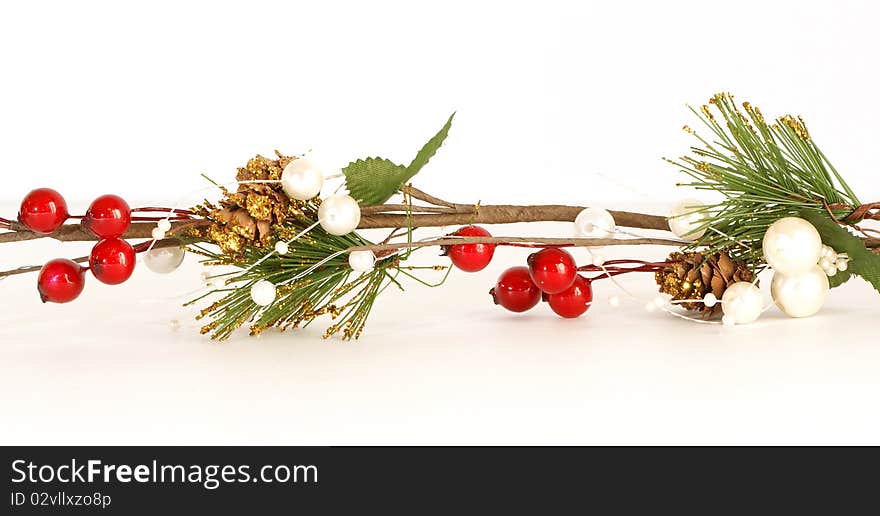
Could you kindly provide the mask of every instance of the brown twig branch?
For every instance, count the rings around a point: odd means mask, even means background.
[[[597,247],[627,245],[664,245],[681,246],[683,241],[659,238],[606,239],[586,238],[542,238],[520,237],[466,237],[462,238],[444,237],[416,242],[408,242],[392,243],[364,246],[355,246],[348,249],[350,251],[370,250],[378,254],[403,249],[464,244],[495,244],[499,245],[512,244],[522,244],[528,246],[593,246]]]

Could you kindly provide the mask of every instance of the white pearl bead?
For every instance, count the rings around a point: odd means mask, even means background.
[[[156,227],[152,229],[151,234],[153,240],[160,240],[164,238],[166,233],[159,228],[160,227]]]
[[[671,232],[683,240],[692,241],[696,241],[705,234],[707,227],[702,227],[709,219],[709,214],[704,210],[700,210],[706,206],[698,200],[690,199],[685,199],[676,204],[672,209],[668,218],[668,222]]]
[[[277,241],[274,247],[276,253],[280,255],[285,255],[289,253],[289,244],[284,241]]]
[[[313,198],[319,194],[323,185],[323,172],[315,163],[308,159],[304,158],[298,158],[289,162],[282,172],[281,179],[282,188],[289,197],[299,200],[307,200]]]
[[[171,222],[167,219],[162,219],[158,221],[157,226],[158,229],[166,233],[171,230]]]
[[[373,270],[375,262],[375,256],[373,252],[368,250],[364,250],[362,251],[352,251],[349,255],[348,261],[350,266],[354,271],[361,272],[368,272]]]
[[[829,258],[825,257],[820,259],[818,263],[819,267],[826,270],[832,266],[834,262],[832,262]]]
[[[254,303],[260,306],[266,306],[271,304],[276,299],[276,286],[267,280],[260,280],[252,285],[250,292],[251,297]]]
[[[613,217],[607,210],[595,207],[583,209],[578,215],[575,220],[575,236],[581,238],[611,238],[614,234],[616,230],[616,225]]]
[[[829,283],[826,273],[817,265],[805,272],[791,275],[775,272],[771,285],[771,292],[774,302],[783,312],[792,317],[806,317],[815,314],[823,305],[829,291]]]
[[[620,305],[620,300],[619,296],[615,295],[613,295],[608,298],[608,302],[611,307],[619,307]]]
[[[829,268],[824,268],[823,270],[829,278],[835,276],[838,271],[837,266],[833,264],[828,267]]]
[[[709,292],[704,296],[703,301],[705,307],[711,308],[715,306],[717,304],[718,300],[716,296],[713,293]]]
[[[795,217],[785,217],[774,222],[768,229],[763,240],[763,251],[765,261],[775,270],[784,274],[794,274],[807,271],[818,262],[822,253],[822,243],[818,231],[806,220]]]
[[[327,233],[338,236],[345,235],[355,230],[360,222],[361,216],[360,208],[357,202],[351,196],[344,194],[334,194],[323,200],[318,212],[318,217],[321,225]]]
[[[725,316],[730,316],[731,320],[736,324],[747,324],[755,321],[760,315],[763,309],[763,299],[760,289],[751,283],[747,282],[737,282],[728,286],[722,297],[722,310]]]
[[[847,270],[848,266],[848,260],[845,258],[839,258],[836,262],[836,266],[838,270],[842,272]]]
[[[172,319],[170,322],[170,326],[172,331],[177,331],[179,330],[181,325],[179,320],[177,319]]]
[[[176,247],[154,248],[143,254],[143,260],[148,269],[156,273],[163,274],[171,273],[179,267],[183,261],[185,256],[185,251],[180,247]]]

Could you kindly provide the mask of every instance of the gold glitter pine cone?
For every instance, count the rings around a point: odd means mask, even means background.
[[[751,282],[755,278],[744,262],[734,260],[724,251],[705,258],[701,252],[672,252],[667,260],[670,264],[661,271],[655,272],[655,279],[660,288],[660,292],[671,295],[673,300],[701,299],[710,291],[720,300],[730,284],[741,281]],[[710,308],[699,302],[686,302],[679,305],[689,310],[698,311],[707,316],[721,312],[720,303]]]
[[[203,230],[203,236],[220,246],[224,252],[233,254],[241,251],[247,245],[264,247],[272,243],[275,227],[292,217],[302,216],[304,203],[290,199],[284,192],[280,183],[246,183],[250,181],[280,181],[284,167],[297,158],[283,155],[276,150],[277,159],[271,159],[258,155],[237,171],[236,180],[242,182],[234,193],[223,188],[224,197],[217,206],[207,203],[203,205],[203,215],[213,223]]]

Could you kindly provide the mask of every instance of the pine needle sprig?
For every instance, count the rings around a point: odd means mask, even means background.
[[[329,315],[334,321],[325,334],[325,338],[341,331],[345,339],[355,338],[361,333],[378,291],[388,278],[387,270],[396,266],[396,260],[392,257],[378,261],[372,272],[357,274],[349,267],[347,250],[351,247],[373,245],[356,233],[340,236],[330,235],[318,227],[291,243],[289,252],[285,255],[267,254],[271,248],[248,245],[240,253],[232,255],[205,243],[191,242],[188,247],[192,251],[203,256],[205,265],[227,265],[237,267],[234,272],[215,275],[213,279],[220,279],[224,285],[186,304],[192,304],[212,294],[220,294],[220,298],[201,312],[199,318],[206,318],[210,321],[202,327],[202,333],[210,333],[213,339],[226,340],[237,328],[249,323],[253,336],[270,327],[285,329],[307,326],[320,316]],[[258,306],[250,297],[250,288],[259,280],[266,280],[276,285],[276,300],[267,307]],[[299,232],[311,222],[304,216],[280,226],[275,231],[286,235]]]
[[[690,108],[712,135],[709,139],[687,126],[683,128],[698,140],[699,144],[691,147],[692,154],[674,160],[666,159],[693,179],[681,185],[720,193],[724,198],[717,203],[694,210],[707,212],[706,233],[691,246],[705,247],[712,253],[728,249],[733,258],[744,260],[755,268],[763,262],[761,247],[763,236],[770,224],[782,217],[799,215],[805,210],[832,214],[842,220],[860,205],[858,198],[814,142],[802,118],[786,115],[770,123],[766,122],[760,110],[746,102],[739,109],[730,94],[718,93],[698,110]]]

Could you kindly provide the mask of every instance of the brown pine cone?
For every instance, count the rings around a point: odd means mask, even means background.
[[[725,251],[705,258],[701,252],[674,252],[666,259],[670,265],[655,273],[655,279],[660,288],[660,292],[671,295],[673,300],[701,299],[710,291],[720,300],[729,285],[739,281],[751,282],[754,278],[745,262],[732,260]],[[708,308],[702,302],[688,302],[679,304],[687,309],[701,312],[707,316],[720,312],[720,304]]]
[[[284,192],[280,183],[242,183],[234,193],[223,188],[224,197],[217,206],[207,203],[200,207],[201,214],[213,222],[211,226],[200,229],[201,235],[219,245],[224,252],[231,253],[239,252],[247,245],[263,247],[271,243],[276,225],[283,223],[290,218],[302,215],[306,203],[290,199]],[[288,163],[296,158],[283,155],[276,151],[277,159],[270,159],[259,155],[248,161],[246,166],[238,169],[236,180],[240,182],[253,181],[280,180],[283,169]]]

